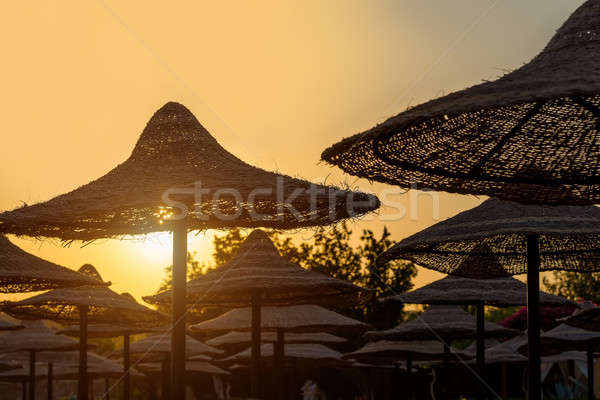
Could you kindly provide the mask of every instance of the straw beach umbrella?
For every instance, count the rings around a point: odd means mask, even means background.
[[[342,354],[323,345],[319,344],[284,344],[284,350],[285,358],[303,361],[308,361],[312,363],[317,362],[321,364],[334,365],[344,364],[342,358]],[[247,364],[251,359],[251,348],[249,348],[225,359],[221,360],[222,363],[240,363]],[[266,360],[275,360],[276,356],[274,346],[272,343],[261,344],[260,350],[261,352],[261,359]]]
[[[24,329],[0,335],[0,353],[26,352],[28,356],[30,374],[29,379],[30,387],[29,398],[33,400],[35,396],[36,373],[35,369],[36,361],[36,354],[40,352],[62,352],[75,350],[79,348],[79,343],[72,339],[57,335],[55,330],[48,327],[44,321],[28,321]]]
[[[395,327],[387,330],[377,331],[369,331],[364,336],[370,340],[437,340],[441,339],[449,345],[448,342],[458,339],[473,338],[477,335],[477,330],[475,318],[470,314],[463,310],[458,306],[452,306],[432,305],[422,314],[413,320],[402,322]],[[487,321],[485,321],[485,327],[484,334],[485,338],[495,338],[510,337],[518,334],[518,332]]]
[[[600,208],[593,206],[547,206],[527,205],[490,198],[478,206],[432,226],[399,242],[380,256],[378,262],[386,262],[396,258],[408,259],[424,267],[445,273],[474,278],[489,278],[527,273],[527,293],[529,350],[528,361],[530,399],[537,400],[541,395],[541,377],[539,347],[539,311],[539,271],[561,270],[591,272],[600,270]],[[473,265],[473,269],[456,267]],[[487,269],[486,265],[494,265],[494,269]],[[503,267],[499,271],[497,265]]]
[[[540,54],[530,62],[497,80],[477,85],[422,104],[397,115],[367,131],[345,139],[324,151],[321,158],[353,175],[408,188],[415,186],[465,194],[483,194],[526,203],[581,204],[600,203],[599,153],[594,146],[600,139],[600,47],[599,34],[600,0],[587,0],[562,26]]]
[[[80,286],[75,288],[68,288],[56,289],[16,302],[10,302],[5,305],[5,312],[18,318],[27,319],[48,319],[63,323],[78,323],[80,328],[79,341],[81,358],[79,363],[80,373],[78,396],[82,396],[87,392],[87,332],[88,320],[97,323],[127,324],[132,325],[137,324],[141,326],[164,325],[168,318],[163,314],[139,304],[127,297],[118,294],[104,286]],[[84,265],[80,270],[94,276],[100,276],[92,265]]]
[[[477,323],[476,348],[477,365],[480,372],[484,377],[485,356],[483,332],[484,328],[484,310],[486,305],[500,307],[521,306],[527,304],[527,289],[524,283],[510,276],[485,280],[465,278],[451,275],[415,290],[383,299],[385,301],[392,301],[407,304],[436,304],[475,305],[477,309],[476,319]],[[540,304],[549,306],[576,305],[565,298],[540,291]],[[468,260],[457,269],[469,269],[478,267]],[[502,267],[494,259],[496,265],[487,264],[485,268],[501,271]],[[486,252],[490,253],[489,248]]]
[[[20,323],[16,323],[9,320],[9,319],[5,314],[1,313],[0,314],[0,331],[10,331],[15,330],[24,329],[25,326]]]
[[[332,345],[344,343],[348,342],[348,339],[324,332],[315,332],[313,333],[287,333],[284,337],[284,343],[289,344],[317,344]],[[228,349],[232,347],[242,346],[251,344],[251,332],[247,331],[233,331],[213,338],[206,341],[207,345]],[[261,332],[261,343],[274,343],[278,342],[278,337],[277,332]]]
[[[5,236],[0,235],[0,293],[17,293],[46,290],[57,288],[72,287],[84,285],[105,285],[109,284],[97,280],[89,276],[42,259],[35,256],[24,251],[10,242]]]
[[[246,306],[251,304],[252,312],[252,346],[255,356],[252,363],[252,380],[256,382],[259,378],[255,375],[260,368],[260,359],[259,352],[261,327],[260,310],[263,305],[283,305],[313,303],[315,302],[341,304],[351,301],[362,301],[368,298],[369,292],[347,281],[337,279],[302,268],[282,257],[267,234],[261,230],[254,230],[240,246],[235,256],[227,263],[189,282],[187,286],[188,302],[206,305]],[[166,303],[172,297],[169,291],[143,298],[150,303]]]
[[[587,307],[582,309],[575,312],[571,315],[565,318],[560,319],[559,321],[569,325],[591,331],[600,332],[600,307],[595,306]]]
[[[177,379],[182,376],[185,358],[185,292],[187,249],[187,233],[191,230],[264,227],[287,229],[327,225],[342,219],[357,217],[380,207],[376,196],[316,184],[250,166],[223,149],[187,108],[171,101],[156,112],[145,127],[130,157],[104,176],[73,191],[43,203],[22,207],[0,215],[0,232],[39,237],[56,237],[66,241],[76,240],[91,241],[97,239],[164,231],[173,231],[173,341],[173,360],[174,400],[183,400],[185,384]]]

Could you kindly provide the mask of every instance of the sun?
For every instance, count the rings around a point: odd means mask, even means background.
[[[160,261],[170,262],[172,251],[172,235],[168,232],[161,232],[149,234],[135,245],[137,253],[141,255],[148,261],[155,262]]]

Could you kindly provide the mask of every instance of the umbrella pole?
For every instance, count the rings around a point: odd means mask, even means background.
[[[185,376],[185,367],[186,305],[187,261],[187,226],[184,218],[175,222],[173,233],[173,260],[172,283],[173,288],[172,315],[173,320],[172,339],[172,353],[171,380],[172,400],[185,400],[185,394],[186,385]]]
[[[27,390],[28,384],[27,379],[25,379],[21,381],[22,399],[25,400],[27,400]]]
[[[105,377],[105,389],[104,400],[110,400],[110,379],[109,377]]]
[[[448,342],[444,342],[443,366],[443,371],[442,378],[440,384],[440,389],[442,389],[442,393],[449,391],[450,381],[450,348],[451,344],[449,340]]]
[[[123,363],[124,373],[123,400],[130,400],[130,388],[131,384],[130,379],[130,337],[128,333],[123,336]]]
[[[261,356],[260,352],[261,344],[261,295],[260,291],[254,290],[252,293],[252,319],[251,326],[252,330],[251,359],[251,397],[257,400],[260,396],[260,364]]]
[[[171,382],[170,377],[170,369],[171,361],[168,353],[162,361],[162,370],[163,376],[162,383],[161,398],[164,400],[170,400],[170,394],[171,390],[170,385]]]
[[[47,390],[48,400],[53,400],[53,363],[49,362],[47,366],[48,370],[47,371]]]
[[[408,354],[406,358],[406,365],[408,381],[407,386],[407,398],[410,400],[414,399],[414,387],[412,365],[412,355]],[[396,363],[396,368],[398,367]]]
[[[35,400],[36,376],[36,356],[35,351],[30,350],[29,353],[29,387],[30,385],[29,394],[29,399],[31,400]]]
[[[502,399],[507,399],[508,397],[507,384],[507,366],[505,362],[501,363],[501,395]]]
[[[541,400],[541,365],[540,352],[541,348],[540,341],[540,305],[539,292],[540,288],[539,279],[540,258],[539,245],[539,235],[531,234],[527,236],[527,316],[528,338],[528,400]]]
[[[275,367],[277,375],[277,399],[281,400],[285,399],[285,365],[284,354],[285,350],[284,343],[284,330],[278,327],[277,332],[277,340],[274,345],[274,349]]]
[[[485,304],[483,301],[479,301],[476,306],[476,360],[478,372],[482,381],[487,382],[486,376],[485,363]],[[485,389],[485,384],[481,391],[482,397],[484,397]]]
[[[592,348],[587,348],[587,370],[588,378],[587,376],[588,390],[588,400],[595,400],[594,387],[594,353]]]
[[[79,339],[80,343],[79,354],[79,371],[78,394],[78,399],[87,400],[88,398],[88,390],[87,367],[87,344],[88,306],[79,306],[80,322],[80,328]]]

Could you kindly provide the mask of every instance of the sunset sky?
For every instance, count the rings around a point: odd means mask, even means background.
[[[338,140],[364,130],[407,108],[432,98],[496,77],[525,63],[538,53],[566,18],[583,0],[513,0],[261,1],[256,2],[43,0],[32,2],[3,2],[0,44],[3,51],[0,68],[2,123],[0,154],[0,210],[5,210],[49,199],[102,176],[127,158],[151,114],[169,100],[184,104],[226,149],[252,165],[308,179],[347,184],[378,194],[383,200],[402,203],[407,215],[399,219],[392,204],[367,221],[353,223],[355,232],[368,227],[379,233],[385,223],[396,241],[435,223],[434,203],[430,194],[406,194],[392,187],[358,180],[318,161],[322,150]],[[92,262],[117,292],[129,291],[138,298],[157,290],[171,256],[171,239],[167,233],[141,239],[101,240],[81,249],[77,243],[63,249],[58,243],[10,237],[13,242],[32,253],[71,268]],[[479,204],[484,198],[439,194],[440,220]],[[212,231],[190,236],[190,246],[201,258],[210,259]],[[421,269],[416,284],[423,285],[441,275]],[[297,234],[299,239],[311,237],[309,231]]]

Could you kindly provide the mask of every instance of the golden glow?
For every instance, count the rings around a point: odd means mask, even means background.
[[[170,99],[185,104],[225,148],[242,159],[260,167],[317,180],[326,177],[328,183],[346,182],[379,192],[387,187],[344,177],[339,171],[318,163],[321,151],[332,143],[368,128],[411,105],[500,75],[499,69],[514,69],[533,57],[581,1],[556,0],[502,1],[486,13],[490,3],[477,0],[435,1],[319,1],[196,2],[42,0],[34,2],[5,2],[0,26],[2,138],[0,149],[0,210],[49,199],[101,176],[128,157],[148,118]],[[163,277],[163,268],[170,263],[170,235],[160,234],[148,241],[104,240],[80,249],[76,243],[68,248],[21,239],[14,242],[35,254],[73,268],[90,261],[118,291],[130,291],[137,297],[154,292]],[[433,224],[429,197],[420,195],[418,217],[385,222],[397,240]],[[440,219],[447,218],[482,201],[473,197],[441,195]],[[190,248],[210,258],[210,234],[190,238]],[[381,230],[382,220],[376,217],[354,225],[355,232],[363,228]],[[421,284],[440,276],[430,271],[422,271],[418,279]],[[397,202],[406,207],[409,203],[409,195],[398,195]]]

